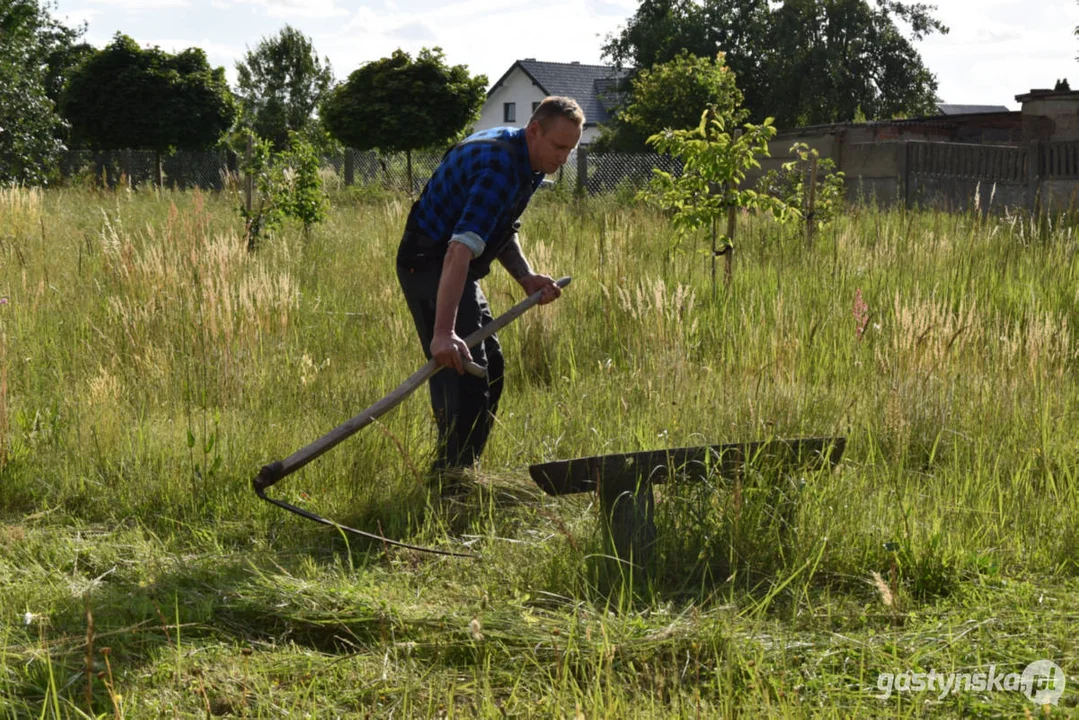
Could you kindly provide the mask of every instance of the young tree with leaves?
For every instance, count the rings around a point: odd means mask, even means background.
[[[700,108],[712,107],[735,123],[743,121],[747,113],[742,107],[743,97],[736,85],[734,75],[727,67],[723,53],[711,58],[701,58],[683,51],[670,61],[641,70],[631,81],[630,99],[627,105],[616,113],[613,122],[603,128],[595,151],[648,152],[647,142],[649,137],[666,129],[693,129],[700,124]]]
[[[792,219],[797,218],[807,230],[807,239],[833,222],[843,208],[845,187],[844,183],[845,173],[836,170],[833,158],[821,158],[818,150],[811,148],[805,143],[800,142],[790,146],[789,153],[793,159],[785,163],[778,169],[769,170],[758,182],[758,189],[783,201],[791,211]]]
[[[236,63],[238,95],[243,123],[260,137],[269,140],[278,151],[288,146],[289,132],[298,132],[311,141],[316,140],[318,123],[315,112],[333,84],[333,73],[328,58],[319,59],[310,38],[287,24],[277,35],[262,39],[254,50],[248,50],[242,61]]]
[[[107,47],[91,56],[71,77],[62,97],[61,108],[71,124],[74,139],[102,149],[142,148],[156,151],[157,184],[162,182],[162,155],[177,149],[205,149],[217,143],[234,120],[236,109],[222,68],[211,68],[203,51],[195,47],[173,55],[156,48],[142,49],[132,38],[118,33]]]
[[[733,209],[753,209],[771,211],[784,221],[793,216],[792,211],[783,201],[752,189],[743,189],[741,185],[750,169],[760,167],[757,156],[769,156],[768,143],[776,131],[769,118],[759,125],[747,124],[739,129],[733,115],[712,107],[704,110],[697,127],[689,130],[666,130],[649,138],[649,142],[658,152],[668,154],[682,161],[682,173],[676,174],[656,169],[649,187],[641,193],[642,199],[655,203],[671,213],[672,223],[682,237],[701,229],[711,229],[713,240],[712,253],[712,281],[715,294],[715,262],[718,255],[727,254],[728,282],[730,277],[730,254],[733,250],[733,238],[718,232],[721,223]]]
[[[245,199],[238,209],[244,221],[248,252],[257,250],[262,239],[276,231],[287,217],[302,221],[305,236],[309,235],[313,226],[325,219],[330,203],[323,189],[318,155],[314,147],[299,133],[289,131],[287,149],[275,152],[269,140],[258,138],[253,141],[251,157],[245,161],[243,171],[254,179],[254,191],[249,208]]]
[[[442,49],[421,49],[414,62],[408,53],[397,49],[390,57],[368,63],[351,73],[346,82],[335,87],[321,107],[320,113],[326,128],[334,138],[352,149],[406,152],[409,189],[413,187],[411,152],[416,150],[441,146],[458,139],[477,116],[486,96],[487,77],[483,75],[471,77],[465,65],[447,66]]]

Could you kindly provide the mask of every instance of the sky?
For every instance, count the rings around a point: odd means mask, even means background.
[[[202,47],[213,66],[225,66],[230,82],[236,80],[235,64],[247,51],[288,24],[310,36],[319,55],[328,57],[336,78],[343,79],[363,63],[385,57],[398,47],[414,55],[422,47],[441,46],[449,64],[465,64],[472,74],[485,74],[490,86],[518,59],[600,64],[603,39],[622,28],[638,6],[638,0],[549,0],[540,3],[517,0],[58,0],[52,14],[69,24],[87,23],[86,40],[100,48],[118,31],[128,35],[141,44],[176,52],[192,46]],[[935,17],[951,29],[947,36],[936,35],[916,44],[928,68],[939,80],[938,94],[946,103],[1001,105],[1018,110],[1014,97],[1035,88],[1053,87],[1057,79],[1066,78],[1079,90],[1079,40],[1072,33],[1079,20],[1079,4],[1072,0],[928,0],[937,7]]]

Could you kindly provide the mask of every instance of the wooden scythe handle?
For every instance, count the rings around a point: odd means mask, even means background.
[[[410,376],[400,385],[390,393],[357,415],[341,424],[323,436],[285,458],[263,466],[253,481],[254,490],[260,495],[267,488],[306,465],[396,406],[419,387],[430,377],[442,368],[432,359]],[[538,291],[518,303],[491,322],[464,338],[467,347],[472,348],[516,319],[539,302],[543,291]],[[555,282],[562,289],[570,283],[571,277],[563,277]]]

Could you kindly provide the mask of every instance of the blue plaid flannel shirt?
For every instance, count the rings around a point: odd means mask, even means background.
[[[488,243],[509,232],[543,179],[544,174],[532,172],[523,129],[502,127],[481,131],[470,136],[449,151],[427,184],[416,205],[414,220],[424,234],[437,241],[458,241],[467,246],[476,258],[482,253]],[[506,145],[516,148],[515,154]]]

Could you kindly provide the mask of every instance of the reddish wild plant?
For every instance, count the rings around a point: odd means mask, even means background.
[[[865,302],[860,288],[856,289],[852,312],[855,322],[856,339],[861,342],[869,317],[869,311],[867,303]]]

